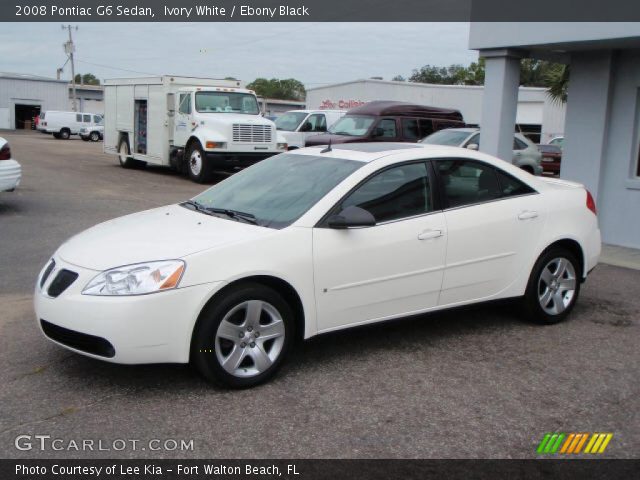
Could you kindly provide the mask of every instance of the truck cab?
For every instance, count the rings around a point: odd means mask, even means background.
[[[306,139],[311,136],[327,132],[328,128],[347,113],[343,110],[291,110],[278,117],[275,122],[278,133],[282,135],[287,143],[289,150],[305,147]]]

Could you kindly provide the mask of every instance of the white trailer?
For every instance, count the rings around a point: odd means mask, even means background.
[[[114,79],[104,81],[105,109],[104,152],[118,154],[121,165],[126,168],[144,164],[170,166],[186,173],[196,182],[207,182],[215,170],[234,171],[250,165],[270,156],[287,150],[286,140],[279,137],[274,123],[262,116],[255,92],[242,88],[241,81],[168,76],[142,78]]]

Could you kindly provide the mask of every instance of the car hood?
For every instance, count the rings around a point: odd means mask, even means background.
[[[273,230],[266,228],[207,215],[176,205],[171,205],[118,218],[99,224],[71,238],[59,248],[56,255],[66,262],[82,267],[100,271],[119,266],[154,260],[176,259],[201,251],[229,244],[261,237],[270,234]]]
[[[305,146],[312,146],[332,144],[353,143],[357,142],[361,142],[366,138],[361,136],[338,135],[332,134],[321,134],[317,135],[310,136],[306,141]]]

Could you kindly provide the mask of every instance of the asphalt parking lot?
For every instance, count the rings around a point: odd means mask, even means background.
[[[208,385],[186,365],[120,366],[89,359],[55,346],[42,337],[35,325],[31,293],[37,274],[54,250],[68,237],[99,222],[128,213],[186,199],[204,188],[164,169],[123,170],[115,157],[102,154],[102,143],[57,140],[42,134],[0,132],[10,142],[14,156],[23,165],[23,183],[16,192],[0,194],[0,406],[0,458],[80,457],[99,458],[532,458],[544,432],[612,432],[614,436],[603,457],[638,457],[640,450],[640,272],[601,264],[584,285],[580,301],[567,322],[545,328],[521,322],[512,304],[478,306],[317,337],[299,347],[274,382],[248,391],[225,391]],[[193,440],[193,451],[113,451],[20,451],[13,446],[17,435],[49,435],[66,441],[92,439],[110,447],[115,439],[137,439],[141,449],[151,439]]]

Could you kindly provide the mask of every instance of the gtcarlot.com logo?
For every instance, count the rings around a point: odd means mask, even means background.
[[[176,439],[152,439],[143,441],[138,439],[130,439],[120,438],[112,440],[96,439],[70,439],[56,438],[49,435],[18,435],[14,441],[14,445],[17,450],[26,451],[38,450],[43,451],[122,451],[126,450],[137,451],[194,451],[194,440]]]
[[[613,433],[546,433],[537,448],[537,454],[578,454],[582,453],[589,454],[602,454],[609,444],[613,436]]]

